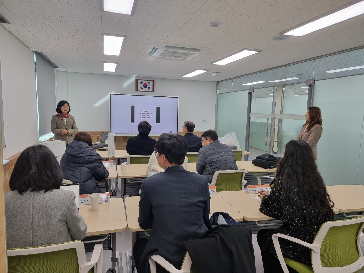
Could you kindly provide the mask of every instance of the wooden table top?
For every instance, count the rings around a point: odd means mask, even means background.
[[[91,205],[81,205],[79,211],[80,214],[84,219],[87,225],[87,236],[94,235],[98,235],[117,232],[121,232],[127,229],[127,224],[125,212],[123,199],[119,198],[111,198],[109,203],[99,204],[99,211],[91,211]]]
[[[121,178],[143,178],[147,177],[146,168],[147,170],[147,164],[131,164],[127,165],[126,163],[126,167],[127,171],[123,173],[121,170],[121,165],[117,165],[117,169],[118,177]]]
[[[139,204],[140,196],[134,196],[132,197],[126,197],[125,200],[127,220],[128,225],[128,229],[134,232],[139,231],[144,231],[140,227],[138,222],[139,212]],[[212,195],[210,202],[210,216],[215,212],[226,212],[233,218],[237,221],[243,221],[243,216],[227,202],[221,197],[217,195]]]
[[[127,158],[128,154],[129,155],[126,151],[127,150],[115,150],[115,154],[113,158]],[[102,151],[96,150],[97,153],[103,158],[110,158],[108,152],[109,151]]]
[[[331,199],[334,203],[334,211],[337,210],[341,213],[347,212],[351,212],[364,211],[364,185],[337,185],[335,186],[326,186],[328,192],[331,197]]]
[[[109,173],[109,177],[108,175],[107,179],[114,179],[118,178],[118,175],[117,168],[114,166],[112,167],[107,168],[107,169]]]

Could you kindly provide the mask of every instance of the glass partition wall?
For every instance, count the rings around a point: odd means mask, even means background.
[[[250,160],[263,153],[268,152],[279,156],[283,155],[286,143],[297,137],[305,121],[305,114],[309,105],[321,107],[323,122],[323,133],[318,145],[318,167],[327,185],[354,184],[364,184],[364,106],[364,49],[356,49],[278,68],[223,81],[218,84],[219,89],[216,127],[220,137],[229,132],[237,132],[241,148],[251,152]],[[251,111],[247,113],[250,105]]]

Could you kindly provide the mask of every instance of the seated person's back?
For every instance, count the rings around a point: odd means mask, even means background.
[[[198,136],[193,134],[194,128],[195,128],[195,124],[194,123],[190,121],[186,121],[184,124],[183,129],[183,133],[185,133],[184,137],[187,143],[188,147],[188,152],[198,152],[202,146],[202,138]]]
[[[158,164],[166,171],[154,175],[143,180],[141,192],[139,220],[140,227],[144,229],[152,229],[151,236],[142,256],[138,272],[143,273],[148,262],[149,255],[153,253],[157,253],[163,257],[177,268],[180,268],[186,252],[183,242],[193,238],[198,238],[208,230],[210,197],[206,178],[197,174],[186,171],[181,165],[183,163],[187,149],[187,145],[182,136],[171,134],[162,134],[156,144]]]
[[[29,147],[23,151],[16,163],[9,182],[11,192],[5,194],[5,206],[7,241],[7,248],[20,248],[61,243],[73,240],[80,240],[84,238],[86,234],[86,225],[82,217],[79,215],[77,206],[75,202],[75,194],[71,191],[59,189],[63,179],[61,169],[53,153],[45,146],[40,145]]]
[[[67,145],[66,151],[61,160],[61,166],[65,179],[69,180],[76,184],[79,184],[80,190],[80,194],[88,194],[101,192],[97,182],[98,181],[103,181],[109,176],[109,172],[103,164],[101,156],[92,148],[92,140],[90,135],[85,132],[78,132],[75,136],[73,141]]]
[[[141,121],[138,126],[138,130],[139,134],[137,136],[131,137],[127,140],[126,150],[129,155],[151,155],[153,152],[155,147],[156,141],[156,140],[149,137],[149,134],[151,130],[151,125],[146,121]]]
[[[235,155],[231,148],[226,145],[219,142],[217,133],[212,130],[207,130],[202,135],[202,143],[203,147],[199,150],[198,158],[196,164],[196,169],[198,173],[203,175],[208,178],[208,183],[211,183],[214,173],[219,170],[237,170],[236,159]]]

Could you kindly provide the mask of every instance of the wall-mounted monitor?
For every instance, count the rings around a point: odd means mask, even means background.
[[[138,135],[138,124],[142,121],[146,121],[150,123],[152,127],[150,134],[151,135],[157,136],[163,133],[178,133],[178,111],[179,99],[178,97],[156,96],[132,95],[124,94],[110,94],[110,132],[121,135]]]

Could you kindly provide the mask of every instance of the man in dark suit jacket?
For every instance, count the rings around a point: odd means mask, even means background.
[[[190,121],[186,121],[184,124],[183,129],[183,133],[185,133],[184,137],[187,143],[188,147],[188,152],[198,152],[202,146],[202,138],[198,136],[193,134],[194,128],[195,128],[195,124],[194,123]]]
[[[155,147],[156,141],[156,140],[149,137],[149,133],[150,133],[152,127],[151,126],[147,121],[141,121],[138,126],[138,130],[139,134],[137,136],[129,138],[127,142],[126,149],[127,153],[130,155],[151,155],[153,152]]]
[[[198,174],[186,171],[182,166],[187,150],[187,144],[182,136],[174,134],[162,134],[156,144],[157,156],[158,164],[166,171],[154,175],[143,180],[139,208],[139,224],[142,229],[152,229],[150,238],[141,257],[140,262],[136,262],[138,273],[148,272],[149,261],[149,256],[153,254],[157,254],[163,257],[177,268],[181,267],[186,251],[183,242],[193,238],[198,238],[208,230],[209,222],[210,198],[207,181],[205,177]]]

